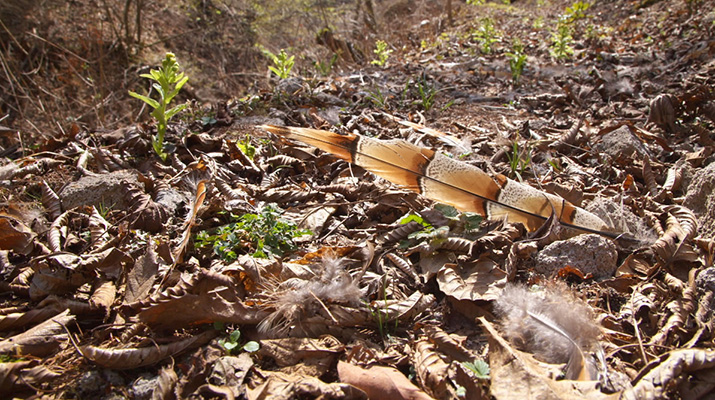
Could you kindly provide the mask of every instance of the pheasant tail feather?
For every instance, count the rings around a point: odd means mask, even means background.
[[[564,225],[584,231],[608,234],[608,226],[598,217],[578,207],[559,197],[509,179],[500,174],[493,177],[475,166],[449,158],[433,150],[416,146],[402,140],[378,140],[355,134],[340,134],[328,131],[305,128],[265,125],[260,127],[279,136],[300,141],[330,153],[348,162],[353,163],[393,183],[419,193],[433,200],[453,206],[461,211],[477,213],[491,219],[505,218],[512,222],[522,222],[530,231],[537,230],[554,212]]]

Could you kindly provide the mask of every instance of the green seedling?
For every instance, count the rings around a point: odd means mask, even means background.
[[[554,171],[559,172],[563,169],[562,168],[560,161],[558,159],[550,158],[546,160],[550,166],[553,170]]]
[[[324,77],[329,75],[338,58],[338,54],[334,54],[328,62],[318,61],[314,61],[313,65],[314,65],[319,74]]]
[[[520,150],[518,143],[515,141],[513,144],[511,153],[507,153],[510,163],[511,177],[516,177],[519,181],[523,180],[522,176],[529,165],[531,161],[531,150]]]
[[[236,144],[240,151],[245,155],[252,160],[254,159],[256,152],[256,147],[252,145],[250,135],[246,135],[246,137],[242,140],[238,140]]]
[[[461,226],[463,230],[469,233],[477,230],[482,222],[483,218],[481,215],[471,212],[460,212],[454,206],[439,203],[434,205],[434,209],[440,212],[445,217],[456,225]]]
[[[399,224],[404,225],[414,221],[420,224],[425,228],[430,228],[433,226],[427,222],[424,218],[419,215],[411,213],[399,220]]]
[[[487,0],[468,0],[465,2],[469,5],[484,5],[486,1]]]
[[[449,108],[455,104],[455,100],[453,99],[452,99],[448,101],[444,106],[440,108],[440,112],[442,112]]]
[[[551,55],[557,60],[568,59],[573,55],[574,51],[571,45],[573,41],[571,30],[571,26],[567,23],[563,21],[559,21],[556,31],[552,33],[552,43],[550,51]]]
[[[423,75],[417,83],[417,87],[419,96],[421,101],[420,104],[425,111],[429,111],[434,105],[435,101],[435,97],[438,91],[434,86],[428,83],[426,78]]]
[[[485,17],[480,20],[480,24],[479,28],[472,32],[472,37],[480,44],[482,53],[487,54],[491,54],[494,44],[500,41],[497,30],[494,26],[494,21],[489,17]]]
[[[370,99],[376,108],[384,109],[388,107],[387,106],[388,97],[382,93],[380,89],[377,86],[374,90],[370,90],[367,98]]]
[[[383,276],[382,289],[382,299],[379,299],[371,303],[366,304],[368,309],[378,328],[378,331],[383,341],[389,339],[391,332],[395,332],[399,325],[399,318],[395,318],[394,325],[391,326],[387,324],[389,320],[389,304],[387,296],[387,275]]]
[[[280,215],[284,211],[273,204],[269,204],[264,207],[259,214],[248,213],[241,216],[230,215],[235,222],[219,227],[214,232],[204,231],[199,232],[195,239],[195,247],[200,248],[212,248],[215,254],[229,262],[235,261],[240,253],[251,253],[252,257],[267,258],[271,256],[281,256],[287,252],[295,250],[296,246],[292,239],[313,233],[308,230],[301,230],[292,222],[282,219]]]
[[[203,116],[205,117],[201,117],[201,123],[204,127],[209,126],[215,125],[218,121],[212,116]]]
[[[295,62],[295,56],[290,56],[286,53],[285,49],[281,49],[277,55],[266,49],[261,46],[261,50],[266,57],[274,64],[267,68],[276,75],[280,79],[287,79],[290,75],[290,74]]]
[[[241,346],[240,341],[241,333],[239,329],[235,329],[229,334],[228,338],[223,338],[218,340],[218,344],[225,349],[227,354],[230,355],[234,352],[238,352],[242,350],[251,353],[257,351],[260,347],[259,343],[254,341],[250,341],[242,345]],[[216,329],[223,329],[222,324],[217,324],[220,326]]]
[[[116,204],[116,202],[108,206],[104,202],[100,202],[98,206],[98,211],[99,213],[102,217],[103,218],[107,219],[109,214],[114,208]]]
[[[563,17],[566,23],[572,23],[580,19],[586,18],[586,11],[590,8],[591,4],[581,1],[576,1],[570,6],[566,8]]]
[[[151,114],[155,118],[157,127],[157,135],[152,138],[152,146],[155,152],[164,162],[168,156],[164,149],[164,142],[168,121],[175,115],[186,107],[186,104],[181,104],[169,109],[167,109],[171,101],[179,92],[188,79],[183,72],[179,72],[180,66],[173,53],[167,53],[160,69],[152,69],[149,74],[141,74],[140,76],[154,81],[153,88],[156,89],[160,97],[158,101],[146,96],[130,91],[128,92],[131,96],[141,100],[154,109]]]
[[[488,363],[482,360],[478,359],[473,362],[462,362],[462,365],[473,372],[479,379],[486,379],[484,380],[490,379],[490,368]]]
[[[393,50],[389,49],[387,43],[382,40],[376,40],[376,48],[372,51],[377,55],[377,59],[371,61],[371,64],[376,65],[383,68],[386,64],[389,57]]]
[[[505,53],[508,59],[514,85],[518,85],[521,76],[525,65],[527,60],[527,56],[523,51],[524,47],[519,40],[515,38],[512,45],[512,51]]]

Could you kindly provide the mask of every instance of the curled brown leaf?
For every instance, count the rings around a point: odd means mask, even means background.
[[[201,346],[207,343],[217,335],[219,331],[213,330],[209,330],[194,336],[168,344],[137,348],[123,348],[119,349],[103,348],[91,345],[80,346],[79,349],[82,355],[93,362],[103,367],[113,369],[131,369],[151,365],[189,349]]]

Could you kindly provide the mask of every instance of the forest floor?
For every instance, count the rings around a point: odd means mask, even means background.
[[[159,127],[142,101],[125,95],[58,93],[77,107],[78,120],[34,119],[29,111],[0,127],[0,275],[0,393],[3,398],[156,399],[215,398],[445,399],[712,398],[715,392],[715,267],[715,38],[715,1],[621,1],[591,3],[551,1],[455,5],[450,24],[443,12],[415,20],[380,53],[369,48],[346,55],[351,41],[336,34],[323,51],[344,51],[336,59],[299,55],[295,68],[282,79],[264,69],[226,75],[241,78],[210,85],[211,77],[222,78],[227,68],[176,54],[190,81],[170,105],[187,104],[169,123],[158,153],[152,146]],[[385,139],[401,139],[561,197],[601,217],[621,236],[585,234],[570,237],[554,218],[532,233],[519,223],[487,220],[437,203],[314,148],[271,135],[259,125],[307,127]],[[147,92],[149,67],[124,70],[133,90],[157,99],[157,91]],[[229,55],[255,60],[255,51],[234,47]],[[21,91],[20,81],[8,78],[4,93]],[[64,105],[35,102],[36,111]],[[102,109],[81,107],[100,98]],[[141,110],[141,123],[126,122]],[[110,123],[103,113],[122,115]]]

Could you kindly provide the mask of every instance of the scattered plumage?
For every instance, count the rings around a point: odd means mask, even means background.
[[[328,304],[336,303],[353,306],[358,306],[363,295],[357,283],[346,270],[342,260],[334,257],[326,257],[318,264],[311,268],[312,275],[308,279],[293,277],[280,281],[275,281],[266,285],[268,299],[265,305],[275,310],[258,325],[258,330],[271,336],[280,336],[303,333],[308,327],[301,325],[301,320],[314,315],[318,309]]]
[[[600,328],[595,324],[590,307],[577,299],[564,287],[554,285],[540,288],[540,290],[531,290],[521,285],[510,284],[506,286],[501,295],[495,302],[495,310],[501,318],[501,326],[505,337],[518,348],[533,354],[538,358],[546,362],[556,364],[567,363],[565,375],[567,379],[582,380],[599,380],[599,374],[605,371],[603,351],[599,342]]]
[[[419,193],[433,200],[453,206],[462,211],[474,212],[491,219],[506,219],[512,222],[521,222],[531,231],[537,230],[553,213],[563,225],[582,232],[593,232],[615,237],[606,223],[597,216],[582,209],[559,197],[512,180],[500,174],[492,176],[472,165],[453,159],[433,150],[419,147],[402,140],[378,140],[352,133],[344,134],[307,128],[266,125],[259,127],[274,134],[303,142],[333,154],[337,157],[360,166],[373,173],[396,184]]]

